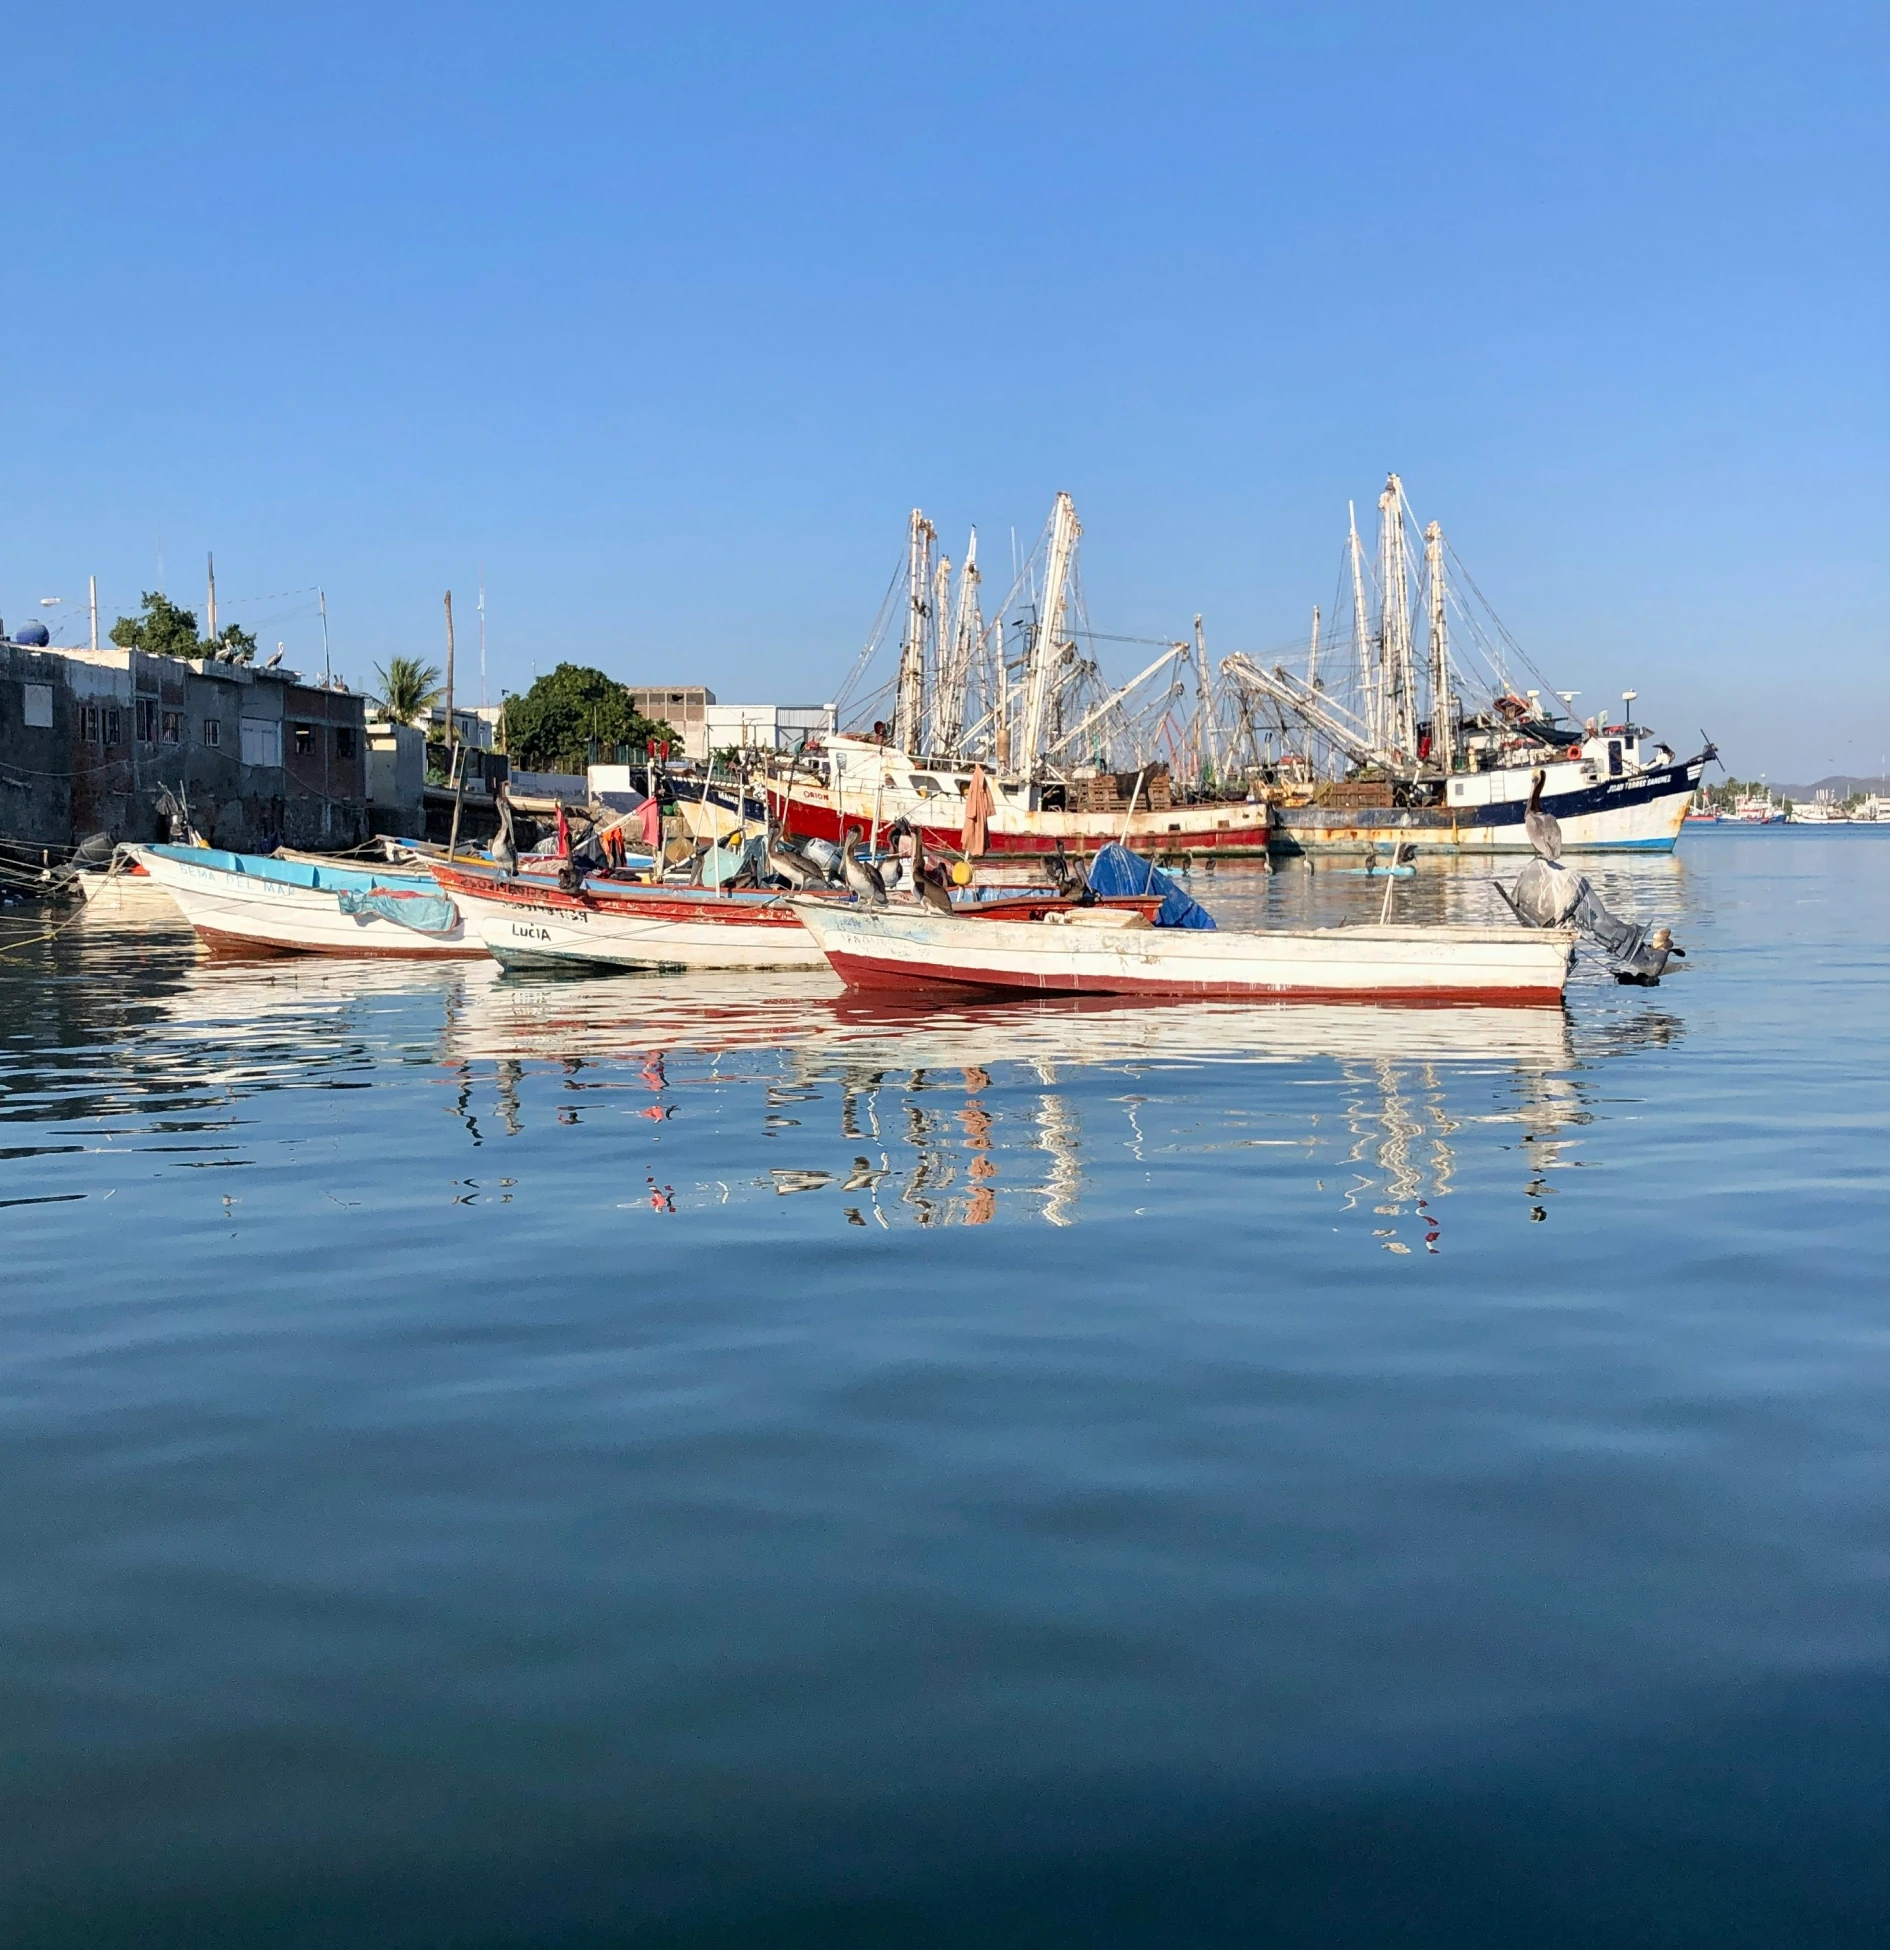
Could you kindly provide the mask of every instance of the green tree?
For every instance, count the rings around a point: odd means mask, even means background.
[[[618,746],[626,746],[640,759],[651,738],[681,744],[668,723],[646,719],[634,710],[625,687],[599,670],[562,663],[549,674],[538,679],[527,693],[505,700],[506,741],[513,760],[523,770],[582,772],[595,753],[600,762],[614,762]]]
[[[113,644],[153,654],[191,659],[218,657],[226,661],[247,663],[253,660],[258,645],[255,635],[232,623],[221,630],[213,641],[199,638],[196,613],[176,604],[161,592],[144,592],[141,615],[134,617],[119,616],[108,633]]]
[[[442,697],[439,668],[412,657],[395,655],[386,667],[377,667],[383,706],[387,717],[395,723],[409,724],[426,715]]]
[[[177,605],[161,592],[143,592],[141,615],[134,617],[119,616],[110,629],[110,640],[116,645],[156,655],[195,658],[207,653],[200,642],[196,613]]]

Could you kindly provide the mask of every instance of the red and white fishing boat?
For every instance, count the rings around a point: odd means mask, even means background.
[[[1126,808],[1116,803],[1113,775],[1108,805],[1097,805],[1091,779],[1029,779],[952,761],[927,761],[869,739],[835,735],[819,747],[777,764],[761,781],[771,816],[784,833],[838,843],[852,832],[871,850],[901,820],[921,834],[928,848],[964,854],[1039,856],[1062,850],[1074,857],[1092,855],[1111,842],[1123,842],[1147,858],[1173,855],[1264,856],[1268,845],[1268,808],[1263,802],[1217,801],[1178,805],[1153,803],[1148,778],[1133,779],[1122,797],[1134,802]]]
[[[801,895],[795,903],[778,891],[636,884],[592,876],[572,890],[461,862],[433,864],[434,877],[458,906],[470,930],[504,966],[525,968],[573,964],[623,968],[800,970],[824,968],[827,959],[802,922],[806,907],[848,904],[853,897],[839,890]],[[1072,906],[1074,897],[1046,890],[964,889],[958,896],[971,912],[1029,917]],[[1115,906],[1145,916],[1160,905],[1160,896],[1123,898]]]
[[[1225,930],[1151,927],[1146,919],[1091,907],[1037,921],[968,920],[915,910],[800,902],[800,917],[836,972],[852,987],[905,991],[942,987],[1020,992],[1446,1003],[1554,1004],[1563,992],[1576,938],[1570,930],[1513,927],[1358,925],[1319,929]]]
[[[869,735],[832,735],[792,755],[772,753],[751,778],[777,828],[789,836],[839,843],[852,833],[873,853],[902,821],[932,849],[973,857],[1095,854],[1111,842],[1124,842],[1144,857],[1265,856],[1269,841],[1269,808],[1245,786],[1216,790],[1215,735],[1200,703],[1191,718],[1177,715],[1181,671],[1192,651],[1196,689],[1204,699],[1208,688],[1203,640],[1172,642],[1128,682],[1109,687],[1083,615],[1075,568],[1080,526],[1069,494],[1059,494],[1039,545],[993,620],[981,615],[974,532],[954,583],[932,524],[916,509],[909,521],[905,597],[891,710]],[[835,714],[888,635],[896,605],[889,604]],[[1006,651],[1006,630],[1018,640],[1021,656]]]

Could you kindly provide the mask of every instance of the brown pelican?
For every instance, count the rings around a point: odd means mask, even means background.
[[[941,870],[927,867],[922,833],[914,829],[913,876],[914,886],[921,903],[949,917],[954,911]]]
[[[516,876],[518,863],[512,810],[507,782],[502,779],[495,785],[494,798],[499,824],[498,831],[489,847],[489,856],[495,868],[507,878]]]
[[[769,873],[788,882],[791,888],[799,890],[818,885],[823,877],[799,852],[784,841],[778,844],[771,839],[766,849],[765,864]]]
[[[1560,827],[1554,816],[1542,809],[1541,802],[1546,776],[1541,768],[1534,773],[1524,821],[1525,830],[1537,855],[1543,859],[1553,861],[1559,859],[1562,843]]]
[[[844,881],[851,892],[862,901],[875,906],[887,904],[887,897],[884,882],[877,868],[870,862],[861,859],[855,850],[855,840],[858,829],[848,828],[842,844],[841,853]]]

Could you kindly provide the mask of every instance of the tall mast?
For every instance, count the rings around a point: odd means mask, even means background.
[[[971,668],[982,632],[977,625],[977,590],[980,578],[976,563],[976,528],[971,531],[959,576],[956,603],[941,643],[939,680],[936,693],[934,741],[941,756],[955,756],[964,727]],[[941,618],[946,613],[942,590],[939,605]]]
[[[96,574],[89,577],[89,596],[91,649],[96,652],[99,646],[98,639],[98,610]]]
[[[1379,748],[1385,747],[1382,674],[1376,666],[1369,628],[1361,547],[1356,526],[1355,505],[1348,500],[1349,554],[1353,587],[1353,631],[1363,690],[1364,715],[1370,744]]]
[[[1213,694],[1209,678],[1202,617],[1199,613],[1194,617],[1194,658],[1197,693],[1197,716],[1200,729],[1201,755],[1206,767],[1218,782],[1221,768]]]
[[[1319,658],[1321,613],[1319,605],[1314,604],[1312,614],[1307,671],[1307,685],[1309,689],[1318,689],[1318,662]]]
[[[927,661],[927,706],[925,715],[928,728],[927,751],[943,750],[940,740],[941,692],[947,676],[945,667],[952,654],[949,632],[951,615],[949,558],[940,553],[932,575],[927,634],[929,646]]]
[[[925,697],[926,628],[930,595],[930,548],[936,532],[920,510],[915,508],[909,516],[908,608],[897,681],[893,743],[902,751],[917,752],[922,738]]]
[[[1452,769],[1455,755],[1456,711],[1451,694],[1443,543],[1440,525],[1434,521],[1425,530],[1426,585],[1429,615],[1429,647],[1432,741],[1432,757],[1447,774]]]
[[[445,710],[445,743],[450,776],[453,748],[455,743],[454,726],[455,641],[451,590],[444,592],[444,607],[446,638],[446,668],[444,694]]]
[[[207,579],[206,624],[208,639],[214,643],[217,638],[217,601],[213,554],[207,554]]]
[[[1033,769],[1040,754],[1052,672],[1059,660],[1070,569],[1080,528],[1069,493],[1059,491],[1053,511],[1046,576],[1037,623],[1028,658],[1019,750],[1012,754],[1014,764],[1020,772]]]
[[[1416,754],[1416,704],[1404,531],[1404,507],[1400,477],[1392,472],[1380,500],[1381,602],[1381,658],[1390,705],[1387,743],[1408,759]]]

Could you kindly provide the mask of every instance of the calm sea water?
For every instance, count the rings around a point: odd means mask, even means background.
[[[1579,974],[1564,1012],[1024,1005],[910,1013],[851,1005],[825,977],[522,983],[485,971],[203,960],[178,932],[95,917],[0,959],[0,1934],[20,1945],[1859,1945],[1890,1940],[1890,832],[1717,831],[1599,875],[1616,906],[1673,922],[1690,962],[1655,992]],[[1194,886],[1227,919],[1375,913],[1382,884],[1338,872],[1222,873]],[[1484,915],[1491,895],[1477,869],[1399,883],[1397,912]]]

